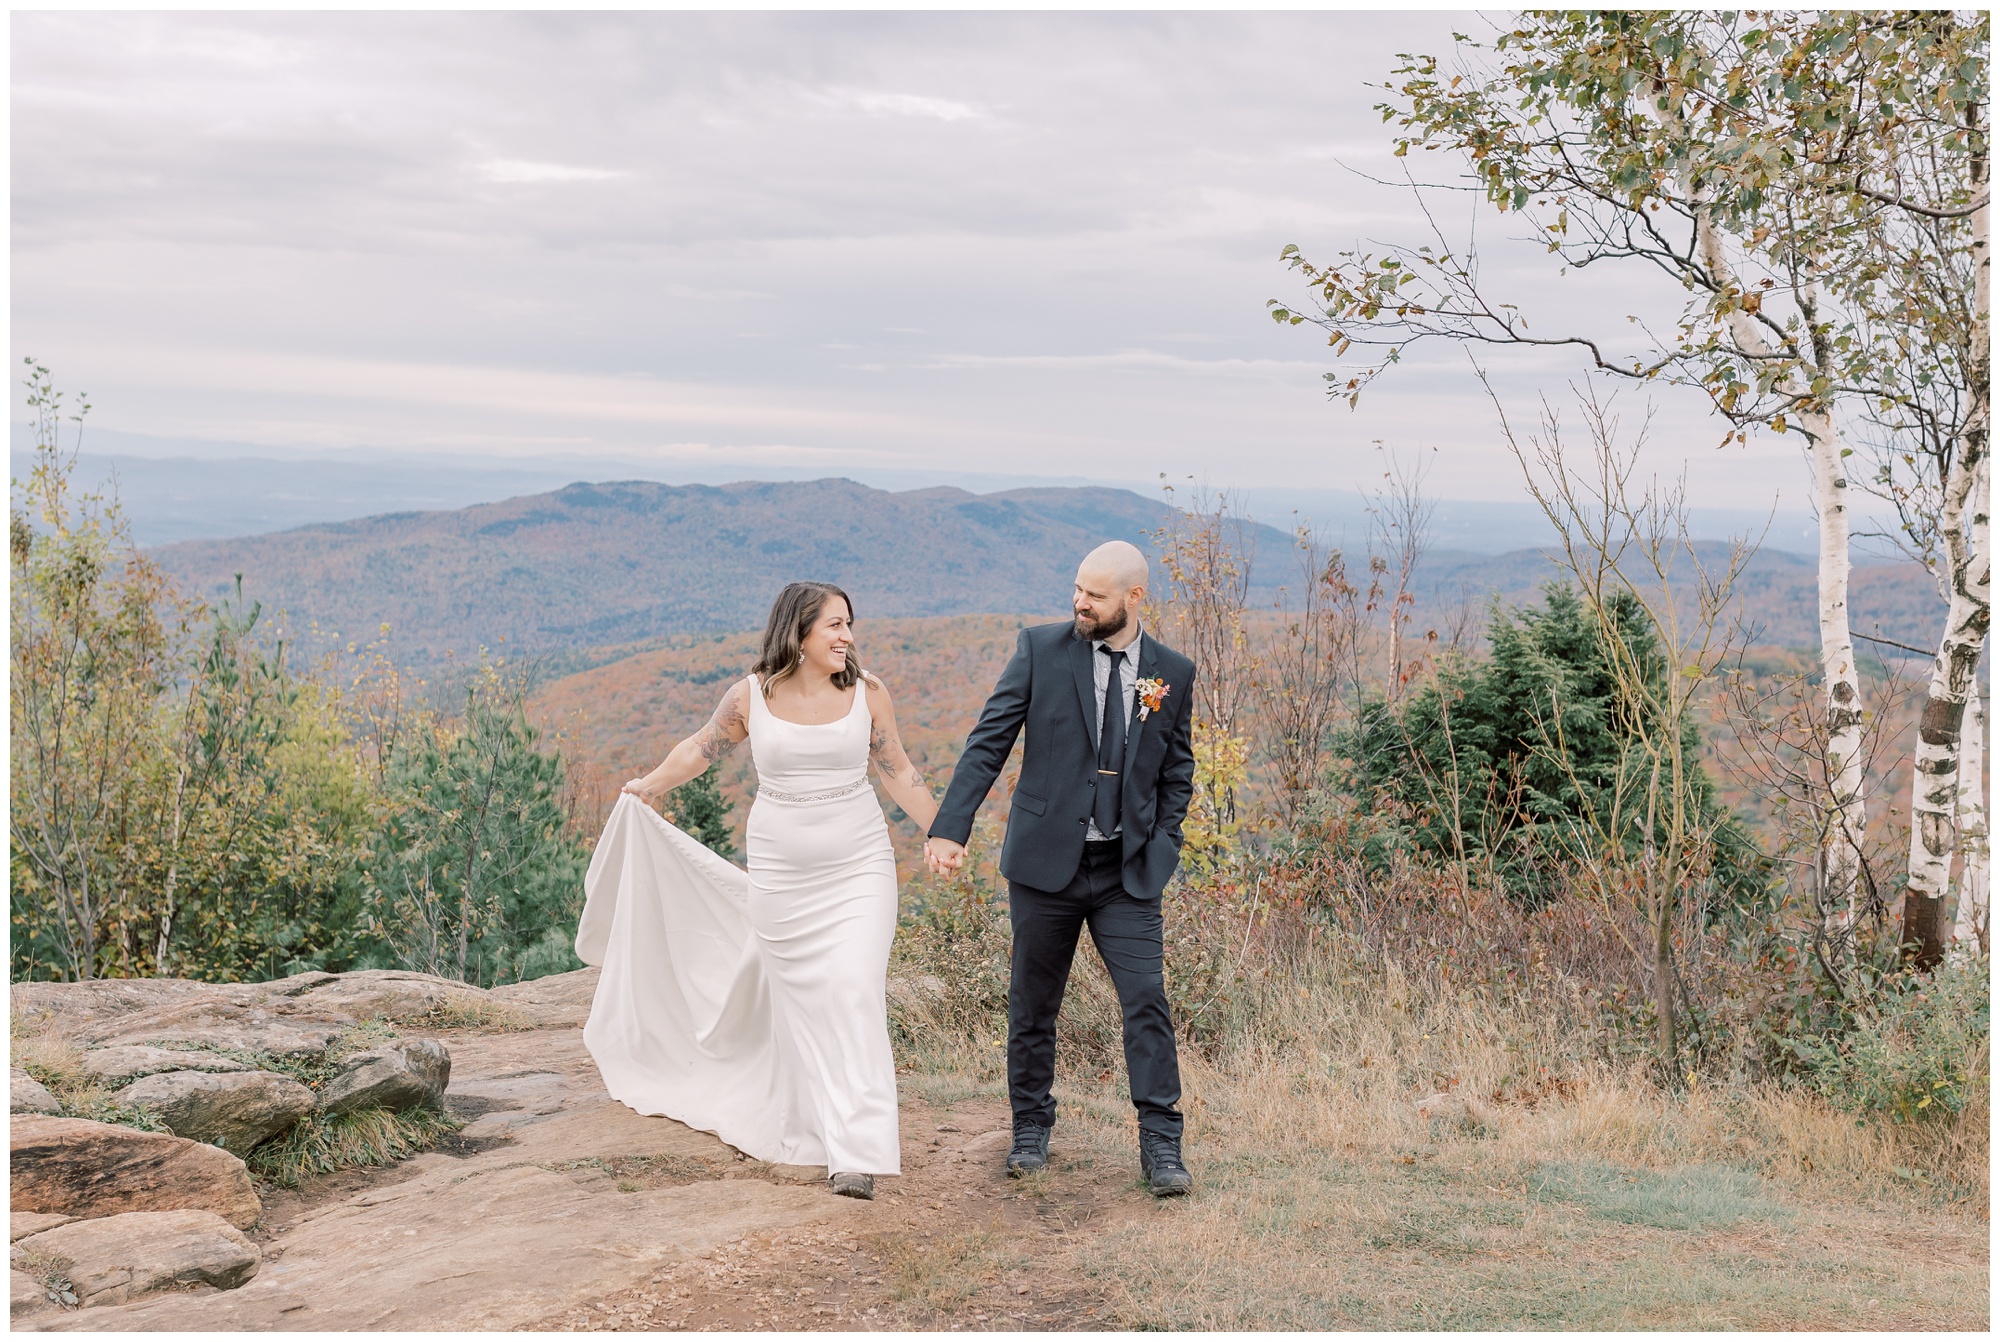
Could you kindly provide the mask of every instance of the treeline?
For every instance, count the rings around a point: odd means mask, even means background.
[[[564,760],[522,711],[527,679],[487,660],[447,693],[407,680],[377,647],[301,668],[243,591],[211,606],[187,600],[131,541],[114,502],[72,488],[72,457],[60,449],[64,404],[46,369],[29,363],[29,405],[39,418],[36,457],[27,479],[14,481],[11,511],[10,969],[14,979],[162,975],[217,981],[265,979],[311,969],[408,968],[487,986],[578,967],[571,945],[589,854],[572,811]],[[727,821],[710,777],[677,797],[691,831],[727,848]]]
[[[1743,631],[1728,615],[1748,546],[1702,561],[1679,489],[1633,484],[1639,452],[1600,403],[1585,399],[1586,445],[1571,445],[1553,421],[1515,451],[1562,544],[1541,602],[1489,608],[1483,631],[1463,621],[1446,630],[1416,622],[1411,580],[1428,550],[1431,510],[1420,468],[1391,457],[1365,551],[1344,554],[1299,531],[1297,579],[1276,613],[1248,604],[1249,531],[1225,496],[1197,495],[1158,542],[1165,569],[1149,624],[1196,659],[1196,788],[1185,854],[1189,893],[1220,891],[1257,909],[1290,907],[1404,968],[1506,985],[1509,996],[1551,973],[1595,994],[1613,1051],[1651,1053],[1669,1079],[1693,1070],[1841,1074],[1857,1029],[1889,1008],[1918,1014],[1983,1002],[1984,890],[1961,883],[1956,955],[1934,993],[1923,988],[1930,965],[1901,934],[1889,872],[1908,835],[1887,825],[1865,837],[1868,868],[1884,877],[1876,898],[1852,906],[1829,899],[1823,855],[1832,802],[1828,741],[1808,675],[1762,674],[1742,662]],[[1935,1030],[1984,1032],[1983,1016],[1911,1025],[1915,1075],[1889,1079],[1878,1057],[1868,1081],[1917,1110],[1924,1085],[1962,1101],[1972,1076]],[[1870,750],[1886,758],[1911,747],[1872,721]],[[1724,804],[1724,780],[1757,798],[1744,812]]]
[[[1476,225],[1352,248],[1315,264],[1291,244],[1279,256],[1304,281],[1293,298],[1269,304],[1279,323],[1322,327],[1333,352],[1328,391],[1350,403],[1424,341],[1491,352],[1573,350],[1594,380],[1699,394],[1713,410],[1723,445],[1763,432],[1800,436],[1819,522],[1819,688],[1803,765],[1772,770],[1793,802],[1813,793],[1819,808],[1816,892],[1824,939],[1834,942],[1889,913],[1922,966],[1937,965],[1951,942],[1985,941],[1986,834],[1982,675],[1991,598],[1989,17],[1979,11],[1522,11],[1481,39],[1456,33],[1449,52],[1401,56],[1379,106],[1397,156],[1423,162],[1410,181],[1424,218],[1444,218],[1434,192],[1462,193],[1544,246],[1550,276],[1627,268],[1661,282],[1659,301],[1682,304],[1677,322],[1629,317],[1629,338],[1589,322],[1530,331],[1495,268],[1480,266]],[[1885,804],[1868,777],[1882,705],[1863,681],[1856,644],[1887,642],[1854,626],[1850,542],[1858,487],[1893,508],[1899,524],[1889,538],[1930,573],[1944,612],[1919,641],[1934,654],[1910,762],[1915,787]],[[1892,806],[1902,813],[1903,852],[1887,857],[1870,851],[1870,833]],[[1584,475],[1571,484],[1615,493],[1626,480]]]

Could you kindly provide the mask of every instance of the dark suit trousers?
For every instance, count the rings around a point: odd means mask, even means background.
[[[1008,1068],[1013,1120],[1053,1126],[1056,1024],[1081,929],[1086,925],[1115,986],[1122,1010],[1124,1050],[1131,1094],[1142,1130],[1180,1139],[1183,1119],[1177,1108],[1181,1093],[1176,1048],[1163,979],[1163,921],[1160,902],[1136,899],[1122,887],[1120,845],[1110,842],[1088,844],[1076,875],[1063,891],[1049,892],[1009,882],[1013,942],[1009,1013]]]

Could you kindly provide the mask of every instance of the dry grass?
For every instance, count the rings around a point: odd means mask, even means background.
[[[509,1004],[478,993],[458,992],[450,994],[413,1023],[424,1028],[446,1030],[487,1030],[497,1032],[516,1032],[534,1030],[538,1026],[529,1014]]]
[[[463,1126],[464,1120],[436,1110],[421,1107],[398,1112],[374,1107],[336,1115],[310,1114],[279,1137],[258,1146],[246,1160],[256,1176],[284,1188],[296,1188],[314,1177],[349,1168],[387,1165],[414,1155]]]
[[[1770,1082],[1701,1082],[1674,1093],[1592,1046],[1588,1006],[1556,976],[1502,994],[1400,969],[1333,936],[1304,936],[1201,972],[1228,989],[1210,1030],[1182,1047],[1188,1153],[1197,1195],[1091,1238],[1079,1266],[1104,1286],[1115,1326],[1210,1329],[1776,1327],[1985,1328],[1987,1308],[1988,1110],[1983,1099],[1949,1121],[1904,1127],[1842,1115],[1811,1091]],[[1062,1019],[1055,1153],[1067,1160],[1135,1164],[1133,1114],[1120,1088],[1115,1003],[1086,941]],[[997,1017],[961,1012],[949,1032],[936,1007],[898,1017],[904,1058],[929,1089],[990,1087],[1003,1070]],[[1170,938],[1169,955],[1228,960],[1246,940]],[[948,975],[949,955],[912,967]]]
[[[545,1164],[541,1168],[561,1172],[583,1169],[594,1169],[614,1178],[620,1191],[634,1192],[646,1189],[680,1186],[720,1178],[724,1171],[723,1167],[698,1158],[667,1154],[663,1155],[632,1155],[612,1157],[589,1157]]]
[[[1263,1028],[1239,1034],[1211,1057],[1193,1050],[1186,1061],[1191,1160],[1203,1179],[1203,1195],[1149,1224],[1098,1241],[1096,1266],[1117,1284],[1118,1318],[1129,1326],[1240,1328],[1424,1327],[1984,1327],[1986,1320],[1984,1112],[1959,1116],[1956,1138],[1982,1148],[1973,1166],[1942,1169],[1943,1132],[1858,1123],[1809,1093],[1768,1084],[1667,1093],[1643,1077],[1580,1057],[1559,1014],[1513,1012],[1383,975],[1375,992],[1355,992],[1332,963],[1313,982],[1266,993],[1253,1013]],[[1910,1177],[1929,1168],[1932,1188]]]
[[[17,1014],[11,1018],[12,1065],[22,1068],[61,1098],[62,1092],[80,1090],[92,1084],[83,1067],[83,1049],[48,1016],[31,1021]]]
[[[31,1021],[15,1015],[11,1020],[12,1061],[47,1088],[60,1105],[63,1115],[160,1132],[168,1130],[152,1111],[120,1103],[117,1090],[90,1076],[83,1067],[84,1051],[53,1017],[44,1016]]]
[[[866,1242],[870,1250],[881,1260],[891,1300],[939,1312],[950,1312],[982,1292],[996,1274],[1015,1266],[1021,1255],[1017,1247],[1008,1246],[989,1228],[973,1228],[927,1240],[899,1232],[870,1237]]]

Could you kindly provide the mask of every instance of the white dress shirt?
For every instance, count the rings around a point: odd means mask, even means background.
[[[1103,728],[1103,707],[1111,660],[1103,651],[1108,641],[1100,639],[1092,641],[1093,704],[1096,733],[1094,740],[1101,740]],[[1126,647],[1121,665],[1121,693],[1128,737],[1132,720],[1140,645],[1144,636],[1142,629]],[[1119,837],[1122,827],[1111,835],[1105,835],[1099,830],[1093,817],[1087,829],[1087,841],[1098,841]]]

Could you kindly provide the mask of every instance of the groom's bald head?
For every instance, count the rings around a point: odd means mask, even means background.
[[[1118,591],[1125,592],[1135,588],[1143,591],[1149,579],[1149,564],[1143,553],[1128,541],[1115,540],[1101,544],[1088,554],[1079,566],[1079,577],[1086,573],[1107,579]]]
[[[1073,600],[1077,634],[1088,639],[1112,638],[1127,626],[1135,609],[1144,599],[1150,570],[1143,552],[1127,541],[1109,541],[1095,548],[1079,565]]]

